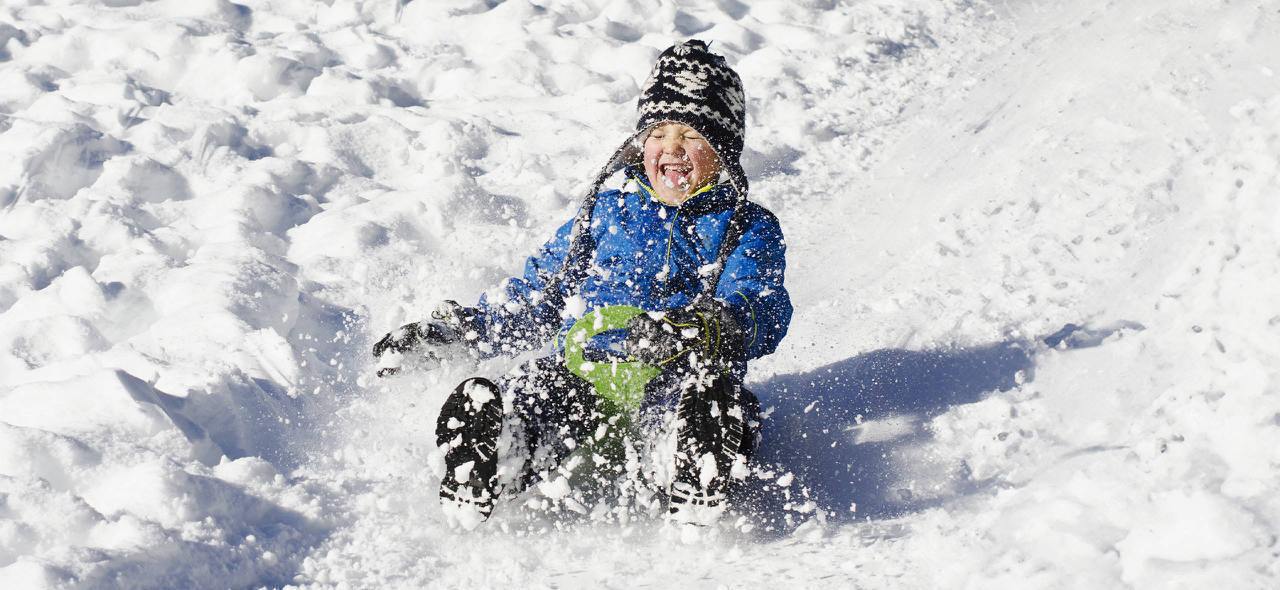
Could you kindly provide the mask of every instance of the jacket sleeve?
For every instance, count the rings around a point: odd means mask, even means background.
[[[761,357],[773,352],[787,332],[792,313],[792,306],[784,283],[785,261],[785,245],[778,221],[772,214],[762,209],[755,210],[736,248],[727,259],[716,293],[716,298],[726,304],[743,332],[743,342],[747,360]]]
[[[545,290],[548,281],[561,267],[565,260],[574,220],[570,219],[557,230],[554,236],[541,247],[536,254],[527,259],[523,275],[506,279],[482,295],[475,309],[476,348],[484,355],[513,354],[539,347],[550,338],[560,326],[563,296],[549,297]]]

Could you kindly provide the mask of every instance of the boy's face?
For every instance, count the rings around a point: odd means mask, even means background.
[[[719,178],[721,167],[718,156],[707,140],[693,128],[683,124],[670,122],[654,125],[644,142],[644,165],[646,174],[660,201],[673,206],[681,204],[693,193]]]

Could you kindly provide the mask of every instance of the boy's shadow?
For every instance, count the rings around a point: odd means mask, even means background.
[[[899,480],[894,471],[895,451],[929,436],[922,424],[951,406],[979,401],[989,393],[1015,387],[1020,370],[1029,381],[1033,364],[1026,342],[1005,342],[979,347],[949,350],[918,351],[886,349],[869,352],[804,373],[779,376],[751,387],[765,411],[762,442],[752,462],[763,467],[777,466],[774,477],[766,480],[753,476],[738,491],[762,522],[764,535],[785,533],[813,514],[795,512],[794,507],[805,503],[801,488],[824,510],[827,523],[888,516],[923,507],[914,495],[893,488]],[[790,498],[774,482],[788,471],[795,474],[794,484],[787,486]]]
[[[762,479],[753,475],[735,493],[737,505],[746,507],[764,526],[760,533],[767,536],[786,533],[814,513],[797,513],[793,508],[806,502],[799,490],[805,487],[829,523],[892,516],[938,503],[942,498],[923,498],[903,488],[893,462],[896,453],[930,438],[924,422],[956,405],[977,402],[993,392],[1007,390],[1033,378],[1034,352],[1045,345],[1023,341],[1008,341],[976,347],[918,351],[895,349],[875,350],[801,374],[782,375],[748,387],[758,396],[765,411],[762,442],[752,462],[764,468],[776,466],[774,478]],[[1121,328],[1140,329],[1138,324],[1122,323],[1097,330],[1071,325],[1041,341],[1058,349],[1094,347]],[[789,471],[796,474],[788,498],[775,482]],[[979,484],[962,480],[959,494]]]

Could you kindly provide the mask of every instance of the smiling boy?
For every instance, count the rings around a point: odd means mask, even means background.
[[[689,40],[662,52],[640,94],[636,130],[603,167],[577,216],[565,224],[526,264],[524,275],[505,281],[470,308],[447,302],[428,321],[407,325],[381,338],[372,352],[385,360],[410,352],[438,356],[460,348],[478,356],[519,353],[556,342],[556,354],[529,362],[495,382],[479,377],[461,383],[444,403],[437,426],[437,443],[445,452],[446,469],[439,492],[444,504],[487,518],[503,488],[519,488],[547,478],[576,447],[590,440],[607,416],[593,387],[565,366],[562,335],[583,315],[597,309],[624,304],[648,311],[632,318],[611,347],[662,372],[646,384],[636,423],[651,436],[667,424],[676,434],[670,477],[664,484],[670,516],[679,521],[713,522],[723,510],[727,491],[756,447],[759,426],[758,401],[742,385],[747,361],[771,353],[786,333],[792,310],[784,279],[785,247],[778,221],[769,211],[747,199],[748,184],[740,163],[745,127],[745,101],[739,76],[701,41]],[[627,178],[622,188],[600,192],[601,185],[621,168]],[[499,448],[504,430],[514,442],[512,449]],[[591,342],[606,349],[610,342]]]
[[[644,140],[644,166],[646,175],[659,201],[670,206],[678,206],[701,190],[712,188],[721,171],[718,157],[708,141],[693,128],[681,123],[668,122],[656,124]]]

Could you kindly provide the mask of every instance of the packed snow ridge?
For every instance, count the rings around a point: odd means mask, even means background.
[[[1229,1],[725,0],[695,2],[580,0],[439,1],[167,0],[7,1],[0,6],[0,588],[673,586],[827,586],[874,588],[1276,588],[1280,574],[1280,66],[1280,13],[1270,0]],[[467,374],[501,375],[513,360],[374,379],[370,340],[450,299],[468,302],[509,274],[572,212],[609,146],[629,134],[638,87],[658,51],[692,35],[709,41],[742,74],[750,102],[745,163],[756,199],[778,214],[787,237],[795,321],[779,352],[753,365],[748,384],[770,408],[758,485],[782,494],[762,521],[730,521],[696,540],[675,535],[658,520],[600,524],[566,509],[573,492],[553,481],[527,497],[540,511],[509,511],[467,535],[446,527],[434,494],[443,463],[431,445],[435,414],[446,392]],[[1052,347],[1039,340],[1070,322],[1087,326]]]

